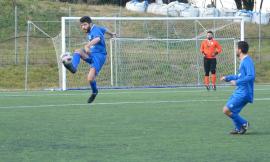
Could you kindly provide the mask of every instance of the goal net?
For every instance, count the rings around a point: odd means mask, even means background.
[[[159,87],[182,86],[198,86],[203,85],[203,78],[204,74],[203,65],[203,57],[199,50],[201,42],[206,38],[207,31],[210,30],[214,32],[214,37],[218,40],[224,50],[217,58],[217,76],[235,73],[237,64],[235,56],[235,49],[237,41],[244,39],[244,21],[238,17],[192,18],[170,17],[92,17],[94,24],[105,26],[112,31],[117,32],[117,38],[106,38],[107,54],[107,61],[97,78],[100,87]],[[80,30],[79,21],[80,17],[62,17],[61,29],[62,28],[61,34],[54,38],[54,44],[58,56],[66,52],[73,52],[74,49],[81,48],[87,42],[86,37]],[[88,87],[86,76],[89,70],[89,65],[82,61],[77,73],[74,75],[66,71],[62,65],[61,73],[62,89],[76,89]]]

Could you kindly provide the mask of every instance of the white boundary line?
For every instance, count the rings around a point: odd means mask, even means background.
[[[105,88],[101,90],[108,91],[139,91],[156,90],[166,90],[177,89],[181,90],[188,89],[191,91],[196,90],[206,89],[203,87],[179,87],[155,88],[145,88],[141,87],[143,88],[122,88],[124,89],[118,88],[120,89],[114,88],[110,89],[110,88],[107,89]],[[0,89],[0,94],[9,94],[26,93],[46,93],[50,92],[50,89],[44,90],[37,90],[29,91],[19,90],[19,89],[16,91],[9,91],[5,89]],[[270,90],[270,83],[266,84],[255,84],[255,90]],[[219,91],[221,88],[224,89],[230,87],[235,87],[231,85],[221,85]],[[68,92],[77,91],[88,91],[86,90],[72,90]],[[63,92],[61,91],[55,90],[57,91],[55,92]],[[51,92],[53,91],[52,89]]]
[[[188,103],[201,102],[214,102],[227,101],[227,99],[218,99],[214,100],[188,100],[170,101],[140,101],[122,102],[115,102],[101,103],[83,104],[64,104],[46,105],[38,105],[14,106],[1,106],[0,109],[17,109],[34,108],[43,108],[54,107],[52,108],[59,107],[76,106],[86,106],[103,105],[115,105],[132,104],[153,104],[170,103],[185,103],[190,102]],[[255,101],[270,101],[270,98],[256,98]],[[77,107],[76,109],[78,109]]]
[[[173,90],[171,91],[138,91],[134,91],[116,92],[100,92],[99,94],[105,95],[109,95],[126,94],[153,94],[170,93],[185,93],[202,92],[207,92],[204,90],[198,90],[188,91],[184,91],[178,90],[180,91]],[[45,96],[74,96],[89,95],[90,93],[90,91],[85,91],[82,93],[75,93],[69,94],[59,93],[55,94],[51,93],[47,94],[16,94],[0,95],[0,97],[33,97],[38,96],[36,97]],[[226,91],[228,90],[223,90]]]
[[[197,90],[184,90],[186,91],[180,90],[168,90],[162,91],[164,90],[158,91],[147,91],[141,90],[135,91],[131,91],[117,92],[118,91],[112,92],[101,92],[100,94],[104,95],[108,95],[125,94],[153,94],[172,93],[187,93],[202,92],[206,92],[205,89],[201,89]],[[70,94],[62,93],[63,92],[58,93],[50,92],[46,91],[47,94],[44,94],[43,92],[35,94],[29,94],[22,92],[22,94],[19,93],[15,94],[17,93],[11,94],[13,93],[5,94],[1,95],[1,93],[0,93],[0,97],[31,97],[50,96],[81,96],[88,95],[91,93],[88,91],[83,91],[83,93],[74,93]],[[217,90],[220,92],[229,92],[233,93],[234,89],[225,89],[221,90]],[[255,91],[269,91],[269,89],[255,89]]]

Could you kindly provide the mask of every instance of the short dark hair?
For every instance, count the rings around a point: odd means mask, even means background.
[[[249,46],[247,42],[243,41],[239,41],[238,44],[238,49],[242,49],[241,50],[243,54],[247,54],[249,49]]]
[[[211,31],[207,31],[207,33],[211,33],[213,36],[213,32]]]
[[[90,17],[88,16],[84,16],[80,18],[80,23],[85,23],[85,22],[90,24],[91,22],[92,24],[92,21]]]

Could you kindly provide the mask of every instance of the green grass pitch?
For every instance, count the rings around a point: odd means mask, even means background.
[[[232,128],[232,123],[222,112],[223,107],[233,90],[233,87],[219,87],[216,92],[212,91],[208,92],[204,89],[200,88],[143,89],[123,90],[101,90],[93,105],[85,104],[90,92],[86,91],[44,92],[0,92],[0,162],[21,161],[48,162],[52,161],[59,162],[73,161],[78,162],[82,161],[97,162],[196,162],[220,162],[224,161],[233,162],[268,162],[270,158],[270,86],[256,85],[255,90],[255,102],[245,107],[241,114],[250,121],[251,126],[246,135],[234,136],[227,134]]]

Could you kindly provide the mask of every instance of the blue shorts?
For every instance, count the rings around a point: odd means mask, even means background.
[[[232,113],[234,113],[239,114],[240,112],[243,108],[248,102],[248,100],[244,98],[239,97],[231,96],[229,100],[227,101],[226,105]]]
[[[92,61],[85,60],[90,66],[91,68],[95,68],[96,70],[96,75],[98,75],[100,71],[106,60],[106,57],[107,55],[103,53],[91,53],[90,56],[90,60]]]

